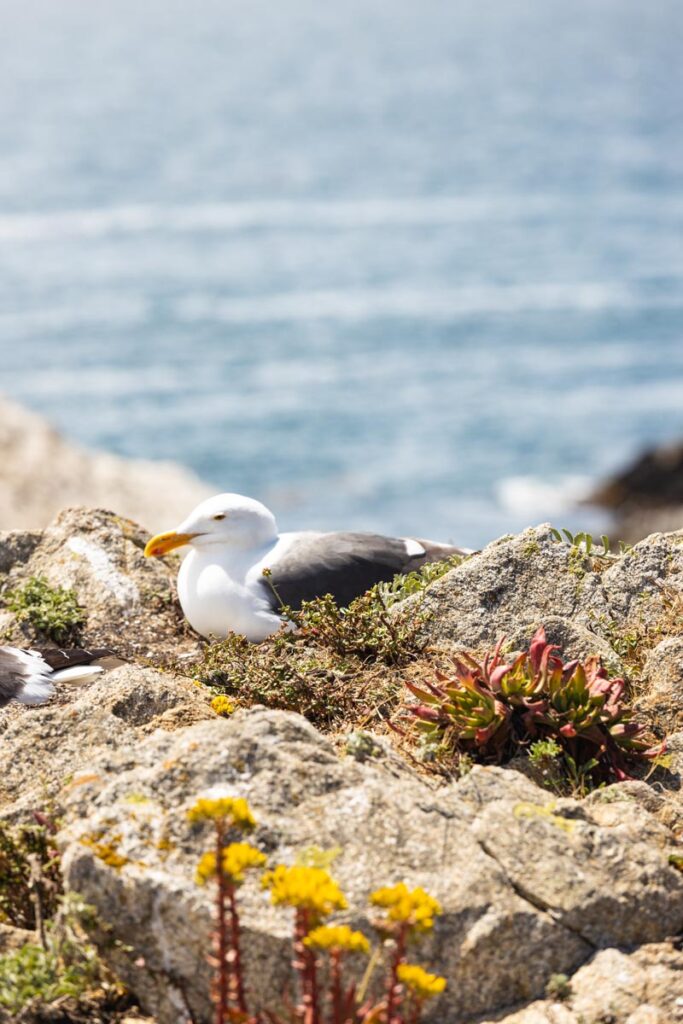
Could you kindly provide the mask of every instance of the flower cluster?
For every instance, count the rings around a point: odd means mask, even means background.
[[[318,1021],[329,1020],[329,1024],[366,1024],[381,1019],[394,1024],[417,1024],[426,999],[444,992],[447,980],[406,962],[406,946],[412,938],[431,929],[441,908],[438,902],[420,887],[409,889],[404,882],[375,891],[370,902],[386,912],[375,927],[382,939],[392,938],[391,955],[386,962],[385,999],[376,1005],[359,1000],[356,983],[345,978],[345,957],[349,954],[371,954],[369,938],[345,924],[323,924],[325,917],[348,908],[345,896],[327,868],[338,851],[313,848],[301,853],[306,862],[287,866],[281,863],[261,876],[262,887],[269,891],[272,904],[294,908],[293,967],[297,975],[299,1000],[295,1009],[297,1020]],[[257,824],[246,800],[215,789],[201,796],[187,814],[189,822],[212,822],[215,848],[204,853],[196,867],[197,884],[216,883],[214,947],[210,962],[215,969],[212,990],[216,1024],[227,1024],[230,1020],[261,1024],[266,1018],[274,1024],[284,1024],[284,1018],[269,1010],[250,1016],[250,999],[244,972],[237,891],[248,870],[260,868],[267,862],[265,854],[248,842],[240,841],[224,845],[228,830],[249,831]],[[323,953],[327,962],[322,977]],[[326,994],[320,984],[325,977]]]
[[[256,823],[248,803],[245,798],[227,796],[218,792],[210,793],[199,799],[188,812],[188,818],[191,822],[210,821],[223,821],[227,824],[235,827],[241,831],[247,831],[253,829]]]
[[[244,870],[263,866],[266,861],[265,855],[255,847],[247,843],[232,843],[222,849],[221,866],[224,877],[233,885],[240,885],[244,880]],[[196,871],[196,879],[199,884],[204,884],[217,876],[217,857],[215,852],[210,851],[204,854],[199,861]]]
[[[276,905],[284,905],[311,912],[317,918],[326,917],[334,911],[346,909],[347,902],[338,885],[326,870],[321,868],[298,865],[289,866],[277,865],[274,869],[265,873],[262,880],[263,887],[270,891],[272,903]]]
[[[419,933],[430,930],[433,926],[435,917],[441,913],[441,907],[438,901],[429,895],[425,890],[420,887],[410,890],[403,881],[391,887],[384,887],[377,890],[370,897],[372,905],[385,908],[387,921],[392,924],[407,924],[412,932]]]
[[[338,925],[336,926],[320,926],[312,930],[304,940],[304,945],[310,948],[329,950],[341,950],[359,953],[370,954],[370,945],[368,940],[362,932],[352,930],[348,925]]]
[[[430,998],[443,992],[446,987],[446,978],[425,971],[418,965],[403,963],[397,967],[397,978],[413,995],[420,999]]]
[[[210,705],[212,709],[217,715],[225,717],[230,716],[235,710],[235,703],[230,697],[224,694],[218,694],[211,700]]]

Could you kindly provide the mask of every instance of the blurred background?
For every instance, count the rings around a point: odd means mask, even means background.
[[[683,15],[680,0],[349,0],[335,5],[313,0],[21,0],[0,0],[0,391],[51,420],[70,441],[129,457],[178,460],[215,489],[245,492],[272,505],[282,527],[355,528],[431,536],[474,546],[548,517],[559,525],[600,530],[606,514],[574,503],[642,450],[683,436]]]

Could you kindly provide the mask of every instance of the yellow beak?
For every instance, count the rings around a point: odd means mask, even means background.
[[[170,531],[152,537],[147,543],[144,550],[145,557],[160,557],[179,547],[183,546],[189,543],[197,534],[193,533],[189,534],[181,533],[174,531]]]

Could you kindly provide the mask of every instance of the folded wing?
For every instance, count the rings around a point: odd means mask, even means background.
[[[464,549],[411,538],[392,538],[371,533],[348,532],[318,534],[305,532],[295,536],[283,555],[270,568],[270,575],[262,581],[275,612],[283,603],[296,609],[304,602],[330,593],[342,608],[377,583],[391,581],[396,574],[409,572],[419,568],[426,563],[446,559],[454,555],[467,553]]]

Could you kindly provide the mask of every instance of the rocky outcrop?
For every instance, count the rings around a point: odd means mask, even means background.
[[[672,834],[637,802],[624,801],[618,816],[603,814],[602,804],[556,799],[513,771],[477,767],[462,780],[436,791],[406,768],[381,758],[361,763],[338,757],[333,747],[303,719],[293,714],[255,710],[172,733],[159,733],[120,753],[108,752],[91,763],[92,777],[70,791],[66,803],[67,826],[62,833],[67,883],[97,908],[100,919],[107,922],[113,965],[162,1024],[178,1024],[187,1000],[200,1020],[208,1019],[208,980],[204,963],[211,927],[211,893],[194,885],[193,870],[210,837],[187,822],[185,813],[201,792],[219,783],[248,798],[259,823],[254,839],[274,863],[291,861],[297,852],[312,845],[339,850],[333,869],[349,900],[348,921],[371,934],[366,901],[373,888],[401,880],[425,887],[442,902],[444,912],[421,954],[449,980],[448,990],[428,1019],[445,1023],[467,1020],[543,993],[552,974],[571,974],[598,949],[663,941],[683,928],[683,876],[667,863]],[[288,914],[270,907],[258,884],[246,884],[241,893],[248,975],[256,1004],[276,1004],[286,982]],[[117,854],[114,867],[101,852],[112,848]],[[130,945],[134,952],[124,957],[117,950]]]
[[[196,647],[196,637],[185,625],[175,594],[175,580],[179,559],[145,559],[143,549],[149,534],[132,521],[105,510],[66,509],[43,531],[11,531],[0,534],[0,630],[4,630],[4,642],[28,643],[34,636],[29,623],[19,624],[12,614],[1,607],[1,595],[35,577],[42,577],[53,587],[71,588],[87,616],[81,639],[86,646],[111,647],[123,658],[146,659],[156,664],[171,656],[174,660]]]
[[[41,417],[4,397],[0,397],[0,529],[39,529],[45,527],[60,509],[72,505],[111,508],[144,524],[154,532],[170,528],[183,519],[191,508],[213,492],[191,472],[174,463],[124,459],[108,453],[88,451],[65,439]]]
[[[637,541],[656,530],[674,530],[683,528],[683,441],[660,446],[643,452],[629,465],[598,486],[588,498],[586,502],[608,509],[615,518],[615,527],[619,538],[629,541]]]
[[[676,1024],[683,1021],[683,954],[672,942],[645,945],[630,953],[614,949],[600,951],[569,979],[556,978],[550,988],[558,989],[563,998],[538,1001],[514,1013],[494,1018],[496,1024],[601,1024],[607,1020],[612,1024]],[[492,1019],[480,1024],[494,1024]]]
[[[489,647],[504,635],[512,648],[524,646],[538,626],[544,623],[549,640],[560,645],[570,658],[597,652],[618,671],[635,648],[641,658],[668,635],[681,636],[683,617],[683,532],[652,535],[621,556],[606,558],[557,541],[548,525],[531,528],[516,537],[502,537],[431,585],[425,595],[410,599],[425,616],[424,636],[429,644],[448,650],[461,648],[480,649]]]
[[[45,530],[0,534],[0,594],[38,575],[73,590],[86,613],[82,641],[111,648],[130,661],[80,689],[64,685],[48,706],[3,711],[0,720],[0,816],[17,822],[48,802],[60,816],[66,886],[98,910],[92,939],[159,1024],[180,1024],[187,1019],[186,1002],[201,1023],[209,1019],[207,952],[211,927],[211,890],[196,887],[193,870],[210,837],[185,814],[200,793],[219,783],[248,798],[259,823],[253,839],[272,863],[291,863],[304,848],[339,849],[332,869],[350,900],[345,920],[371,934],[366,898],[374,888],[403,879],[433,892],[445,909],[416,958],[448,977],[448,991],[433,1004],[430,1020],[437,1023],[504,1020],[509,1024],[581,1024],[611,1014],[616,1024],[662,1024],[679,1019],[681,955],[669,940],[683,929],[683,874],[676,868],[682,819],[683,732],[671,741],[672,766],[665,783],[627,782],[578,799],[560,799],[513,768],[481,767],[443,785],[415,771],[386,736],[377,735],[361,755],[340,757],[336,745],[298,715],[255,707],[222,720],[212,712],[206,692],[177,670],[197,656],[197,640],[182,621],[173,591],[176,563],[143,559],[144,533],[132,522],[104,511],[71,509]],[[633,680],[640,707],[663,732],[682,723],[683,534],[654,535],[619,559],[559,544],[545,526],[491,544],[411,600],[431,650],[485,649],[505,634],[512,646],[526,644],[541,622],[570,657],[596,652]],[[247,974],[256,1003],[278,1002],[288,974],[290,920],[286,911],[272,907],[254,879],[241,889]],[[31,628],[0,607],[0,624],[11,641],[32,642]]]
[[[103,675],[94,683],[84,687],[63,685],[56,700],[41,708],[18,708],[4,719],[4,731],[0,733],[0,806],[5,817],[20,820],[32,809],[43,808],[53,803],[59,807],[69,790],[92,778],[93,766],[99,761],[136,747],[145,735],[158,729],[174,730],[214,716],[209,706],[207,692],[183,677],[130,665],[118,668]]]

